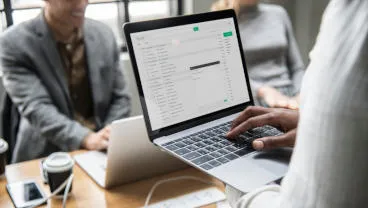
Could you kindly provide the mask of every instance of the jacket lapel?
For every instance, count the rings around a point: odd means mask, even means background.
[[[62,63],[61,58],[59,54],[55,40],[54,40],[50,30],[49,29],[43,14],[43,12],[36,18],[36,22],[35,27],[37,33],[40,38],[41,43],[41,47],[44,53],[44,55],[47,59],[50,66],[51,66],[51,70],[54,75],[56,79],[56,80],[61,87],[67,99],[69,108],[71,109],[70,101],[70,97],[66,78],[65,70]]]
[[[102,86],[100,75],[101,77],[101,68],[104,62],[101,60],[102,54],[99,54],[98,41],[93,34],[93,30],[89,29],[89,25],[86,18],[85,22],[84,29],[85,53],[87,63],[90,86],[93,100],[94,110],[96,121],[97,126],[100,126],[102,122],[99,118],[99,106],[97,105],[102,99],[101,89],[103,85]]]
[[[100,78],[101,74],[100,70],[103,63],[101,59],[101,54],[99,54],[98,43],[92,31],[88,27],[88,23],[86,18],[83,32],[84,36],[85,46],[85,55],[92,96],[93,100],[94,110],[96,121],[98,127],[102,122],[99,120],[98,111],[99,108],[97,104],[102,100],[102,97],[100,88],[102,87]],[[62,61],[58,51],[56,43],[52,36],[51,32],[48,27],[42,11],[42,13],[36,18],[35,27],[36,31],[40,39],[41,43],[44,54],[48,61],[50,66],[52,66],[52,72],[55,76],[57,81],[61,87],[66,97],[68,108],[72,109],[71,101],[66,77],[65,70],[63,67]]]

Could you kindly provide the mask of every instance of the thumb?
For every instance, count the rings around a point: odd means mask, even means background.
[[[257,150],[263,150],[275,148],[280,147],[293,147],[295,143],[296,133],[296,129],[294,129],[282,135],[278,136],[265,137],[263,138],[257,139],[253,141],[253,148]]]
[[[108,148],[108,143],[109,145],[108,141],[104,140],[101,140],[99,144],[98,150],[99,149],[100,150],[104,150]]]
[[[289,109],[296,110],[299,108],[298,102],[294,99],[290,99],[292,100],[289,100],[288,107]]]

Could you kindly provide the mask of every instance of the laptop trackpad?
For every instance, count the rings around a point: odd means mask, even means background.
[[[214,169],[210,173],[217,177],[221,179],[226,183],[244,192],[249,192],[255,189],[280,178],[287,172],[289,160],[292,150],[285,150],[276,150],[264,152],[259,152],[252,154],[247,157],[240,158]]]
[[[273,181],[278,178],[270,171],[254,163],[252,158],[243,157],[230,162],[219,167],[209,171],[212,174],[216,177],[220,179],[225,183],[230,185],[239,190],[243,192],[249,192],[261,186]]]
[[[272,150],[270,151],[258,152],[249,157],[251,158],[254,163],[266,169],[271,172],[280,177],[284,176],[287,171],[289,163],[292,153],[292,148],[281,148],[279,149]]]

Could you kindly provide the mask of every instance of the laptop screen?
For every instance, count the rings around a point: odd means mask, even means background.
[[[250,101],[245,73],[235,27],[234,18],[225,18],[215,20],[151,30],[140,32],[131,33],[130,36],[135,53],[136,61],[151,127],[153,131],[241,104]]]

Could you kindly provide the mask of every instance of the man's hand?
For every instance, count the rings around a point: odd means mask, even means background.
[[[230,130],[226,136],[230,139],[237,137],[240,134],[246,131],[257,127],[261,127],[265,125],[269,125],[277,128],[286,133],[279,136],[274,136],[261,138],[257,139],[253,142],[253,146],[256,150],[260,150],[278,147],[293,147],[295,142],[296,136],[296,130],[298,122],[299,116],[299,112],[295,110],[284,109],[278,108],[266,108],[260,107],[252,106],[247,108],[233,121],[232,126]]]
[[[291,97],[286,96],[281,93],[276,89],[271,87],[261,87],[258,91],[258,97],[262,98],[267,104],[268,105],[273,108],[279,108],[298,109],[299,107],[298,101],[297,97],[289,98]]]
[[[102,129],[96,133],[94,132],[86,136],[82,142],[82,147],[88,150],[102,150],[107,149],[108,145],[108,139],[109,141],[111,127],[110,126],[106,126],[106,127]]]

